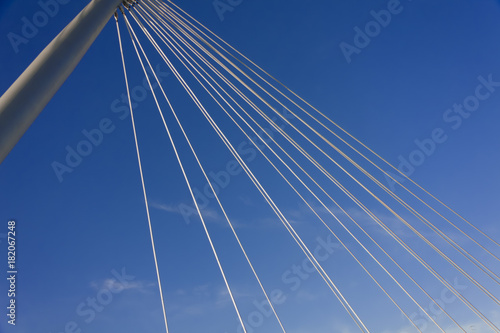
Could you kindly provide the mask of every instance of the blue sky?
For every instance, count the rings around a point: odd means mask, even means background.
[[[419,147],[416,141],[425,142],[438,130],[440,141],[420,165],[412,167],[411,177],[497,240],[500,236],[498,226],[500,150],[499,132],[500,88],[484,87],[484,81],[500,81],[500,3],[492,0],[401,1],[389,23],[363,47],[346,58],[341,47],[345,42],[355,47],[355,27],[363,27],[374,18],[370,12],[389,8],[394,1],[284,1],[242,0],[220,16],[211,0],[180,1],[176,3],[395,165],[409,161]],[[17,220],[18,264],[18,322],[14,329],[1,314],[0,332],[110,332],[163,332],[161,309],[129,115],[119,108],[125,89],[114,19],[105,28],[80,64],[0,167],[0,237],[7,232],[8,219]],[[137,96],[137,122],[168,315],[172,332],[237,332],[238,322],[198,218],[179,214],[179,210],[191,205],[190,196],[149,95],[145,100]],[[289,332],[356,332],[351,320],[317,275],[292,273],[305,259],[243,173],[230,178],[230,183],[220,194],[268,290],[276,290],[278,311]],[[335,243],[302,204],[280,181],[260,157],[250,162],[312,249],[323,249],[327,255],[322,263],[373,332],[413,332],[397,310],[341,247],[324,245]],[[37,1],[7,1],[0,4],[0,89],[3,93],[47,44],[86,5],[73,0],[59,5],[57,13],[15,49],[9,39],[9,33],[22,34],[22,27],[43,9]],[[279,326],[257,305],[264,301],[213,200],[203,210],[246,322],[264,318],[254,332],[276,332]],[[220,173],[233,159],[182,92],[165,64],[153,60],[209,172]],[[58,177],[52,168],[54,161],[64,163],[68,148],[75,149],[88,132],[100,127],[107,130],[100,143],[69,172]],[[443,267],[443,275],[481,305],[495,323],[500,324],[499,308],[481,299],[465,278]],[[451,109],[476,93],[479,84],[485,98],[468,118],[459,117]],[[144,80],[129,41],[124,40],[132,87],[140,87]],[[343,198],[341,202],[397,255],[396,245]],[[444,303],[471,329],[487,332],[457,301]],[[195,187],[203,192],[204,183],[183,143],[179,143]],[[426,275],[412,265],[402,254],[401,258],[439,299],[443,287],[426,280]],[[7,282],[0,280],[0,306],[5,308]],[[229,124],[227,128],[235,145],[246,142]],[[416,307],[400,297],[408,312],[422,318]],[[0,238],[0,263],[6,261],[5,238]],[[107,303],[91,310],[88,299],[99,298]],[[418,242],[402,227],[397,231],[418,247]],[[440,265],[429,250],[422,249],[432,263]],[[398,228],[393,218],[381,212],[391,226]],[[489,285],[498,296],[498,286]]]

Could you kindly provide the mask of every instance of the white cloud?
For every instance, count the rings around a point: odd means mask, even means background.
[[[90,282],[90,285],[93,289],[98,290],[108,289],[111,290],[136,290],[142,292],[148,292],[152,288],[157,287],[156,283],[143,281],[129,281],[125,284],[122,283],[113,278],[109,278],[104,280],[95,280]]]
[[[175,213],[180,213],[178,206],[176,206],[169,204],[164,204],[156,202],[152,202],[154,203],[151,203],[151,207],[168,212]]]

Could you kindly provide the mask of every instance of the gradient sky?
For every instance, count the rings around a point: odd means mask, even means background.
[[[500,81],[500,4],[493,0],[468,1],[464,0],[402,0],[390,23],[348,62],[339,45],[353,42],[355,30],[373,19],[369,11],[385,9],[393,1],[285,1],[243,0],[220,18],[211,0],[179,0],[175,2],[396,166],[417,148],[415,141],[427,139],[439,127],[447,138],[411,175],[416,181],[496,239],[499,240],[500,171],[500,88],[492,92],[467,119],[446,118],[447,110],[474,93],[482,77]],[[18,236],[18,322],[14,329],[0,311],[0,333],[118,332],[164,332],[151,247],[129,116],[116,111],[125,89],[114,20],[110,21],[80,64],[0,167],[0,268],[5,276],[7,220],[16,219]],[[139,139],[143,138],[144,168],[171,332],[237,333],[237,320],[198,218],[179,215],[179,205],[190,205],[190,196],[158,119],[139,117],[155,107],[148,98],[137,107]],[[316,274],[293,280],[283,278],[305,259],[242,173],[221,192],[221,198],[226,201],[268,290],[276,290],[282,302],[277,308],[289,332],[355,332],[352,321]],[[41,10],[39,2],[5,0],[0,3],[0,90],[2,94],[58,32],[85,6],[79,1],[69,0],[16,50],[9,40],[9,33],[21,34],[22,26]],[[374,332],[413,332],[408,323],[340,246],[324,259],[324,265]],[[246,322],[263,299],[243,262],[213,202],[204,211],[219,248]],[[263,161],[257,159],[252,166],[263,174],[283,208],[301,230],[313,249],[329,240],[321,227],[307,223],[313,216],[271,175],[266,175]],[[96,129],[104,121],[111,131],[73,171],[58,179],[52,167],[53,161],[64,162],[67,146],[74,148],[85,137],[82,131]],[[201,119],[192,118],[191,132],[208,170],[217,173],[232,159]],[[154,59],[174,97],[179,93],[178,109],[187,118],[196,108],[184,98],[167,66]],[[453,301],[447,307],[459,315],[473,332],[483,332],[481,325]],[[85,304],[88,299],[103,295],[109,290],[115,290],[108,304],[94,312]],[[127,42],[132,87],[142,84],[142,77]],[[254,332],[278,332],[276,323],[268,317]],[[446,275],[475,299],[472,289],[462,277]],[[7,283],[0,279],[0,309],[5,309]],[[492,306],[484,309],[499,326],[500,310]],[[193,182],[202,189],[202,177],[193,172]],[[432,291],[439,295],[443,287],[434,285]],[[124,283],[117,283],[116,276],[125,274]],[[418,311],[407,302],[409,314]],[[244,139],[234,134],[235,145]]]

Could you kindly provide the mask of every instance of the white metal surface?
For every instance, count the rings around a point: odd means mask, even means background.
[[[122,0],[92,0],[51,42],[9,88],[0,99],[0,164],[40,113],[67,78],[72,72],[113,14]]]

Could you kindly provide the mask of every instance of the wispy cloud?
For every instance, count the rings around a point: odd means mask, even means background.
[[[155,202],[153,202],[152,204],[151,202],[151,207],[161,210],[171,213],[176,213],[181,214],[177,205],[167,204]]]
[[[113,290],[136,290],[140,292],[149,292],[153,288],[157,286],[156,283],[144,281],[131,281],[124,284],[115,279],[109,278],[104,280],[95,280],[90,282],[91,289],[100,290],[104,289]]]

